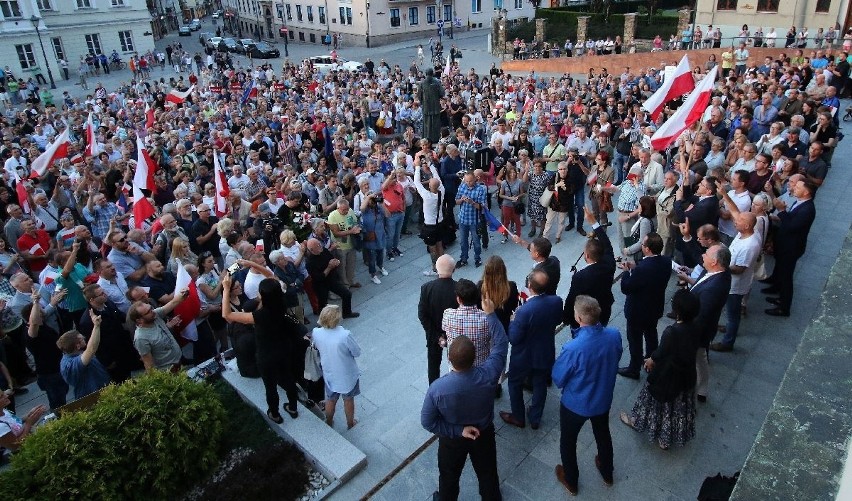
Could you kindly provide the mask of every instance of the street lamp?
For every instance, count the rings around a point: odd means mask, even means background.
[[[50,82],[51,89],[56,89],[56,87],[48,59],[47,58],[46,53],[40,33],[39,26],[41,19],[40,17],[33,15],[30,20],[34,27],[37,34],[47,69],[48,75]]]
[[[366,2],[366,47],[370,49],[370,21],[369,17],[370,1],[368,0]]]

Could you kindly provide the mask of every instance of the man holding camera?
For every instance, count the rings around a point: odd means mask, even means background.
[[[486,202],[486,190],[484,185],[477,184],[473,172],[467,172],[464,176],[463,183],[459,188],[456,197],[456,204],[460,206],[458,217],[459,228],[461,232],[461,256],[456,268],[462,267],[468,264],[470,238],[473,234],[473,243],[475,263],[476,268],[481,265],[481,242],[476,234],[480,214]]]

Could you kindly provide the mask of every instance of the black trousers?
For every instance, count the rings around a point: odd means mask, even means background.
[[[351,299],[352,301],[352,295],[349,289],[340,281],[335,279],[329,282],[319,283],[315,281],[313,285],[316,293],[319,304],[319,309],[322,310],[328,303],[329,292],[333,292],[341,298],[343,314],[348,314],[352,312]],[[336,274],[336,271],[331,272]]]
[[[440,437],[439,442],[438,456],[439,476],[439,501],[457,501],[459,494],[459,480],[469,454],[479,482],[479,493],[483,501],[498,501],[502,499],[499,487],[496,452],[495,430],[492,425],[480,432],[480,436],[475,440],[464,438],[452,438]]]
[[[797,262],[799,258],[791,256],[789,257],[782,254],[776,254],[776,264],[773,273],[774,286],[777,287],[781,301],[779,308],[784,311],[789,313],[791,309],[794,288],[793,279]]]
[[[657,319],[643,322],[627,320],[627,330],[626,335],[628,342],[630,358],[629,369],[637,373],[642,367],[645,356],[651,354],[658,346]],[[644,340],[645,350],[643,353],[643,341]]]
[[[279,360],[274,363],[267,362],[260,365],[261,378],[264,384],[267,402],[269,410],[278,411],[280,400],[277,387],[280,386],[285,390],[289,404],[296,405],[298,398],[298,392],[292,372],[292,366],[285,360]]]
[[[431,336],[427,333],[426,339],[427,341],[427,353],[428,379],[430,384],[440,377],[440,370],[443,354],[443,350],[438,341],[438,336]]]
[[[568,409],[564,405],[560,405],[560,454],[566,480],[572,485],[577,486],[579,474],[576,451],[578,434],[587,420],[591,420],[593,433],[597,447],[602,471],[610,475],[613,470],[613,451],[612,440],[609,425],[609,411],[597,416],[588,417],[577,414]]]

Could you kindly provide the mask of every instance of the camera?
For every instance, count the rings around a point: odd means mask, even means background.
[[[267,218],[262,219],[262,223],[264,228],[270,228],[274,230],[282,225],[282,222],[280,218],[276,216],[272,216]]]
[[[374,201],[378,204],[379,204],[383,203],[384,199],[382,193],[378,193],[370,192],[369,191],[368,196],[372,197]]]

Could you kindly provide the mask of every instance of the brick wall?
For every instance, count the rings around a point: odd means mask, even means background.
[[[720,48],[685,51],[665,51],[652,53],[648,52],[632,54],[615,54],[607,56],[594,56],[586,55],[579,57],[531,60],[521,61],[504,61],[501,66],[504,71],[513,74],[527,74],[531,69],[539,73],[556,74],[587,74],[590,68],[594,68],[596,74],[602,68],[606,68],[610,74],[620,74],[625,67],[630,67],[634,72],[642,68],[659,67],[667,65],[677,65],[684,53],[688,52],[691,65],[703,65],[708,59],[710,54],[716,54],[717,61],[721,61],[721,55],[724,50]],[[791,56],[793,51],[779,48],[749,48],[750,57],[749,61],[756,61],[761,64],[765,56],[777,57],[781,52]]]

